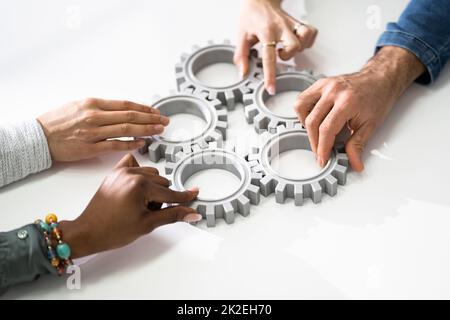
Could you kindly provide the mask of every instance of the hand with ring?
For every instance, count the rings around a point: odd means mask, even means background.
[[[259,42],[263,45],[262,53],[265,87],[268,93],[272,95],[276,94],[276,83],[275,79],[276,73],[277,47],[277,43],[282,43],[282,47],[278,51],[278,56],[283,60],[290,60],[296,53],[312,46],[316,38],[318,31],[315,27],[299,21],[293,18],[281,8],[281,0],[245,0],[241,14],[238,43],[234,57],[234,61],[239,69],[241,78],[247,74],[249,66],[249,53],[252,46]]]

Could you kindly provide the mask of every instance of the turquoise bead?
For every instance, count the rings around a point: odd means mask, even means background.
[[[71,255],[71,251],[69,245],[65,243],[59,243],[56,248],[56,252],[59,258],[64,259],[69,259]]]
[[[42,229],[47,232],[50,232],[51,230],[49,225],[43,221],[39,221],[39,224]]]
[[[57,228],[58,227],[58,223],[51,223],[50,228],[51,226],[51,229]]]

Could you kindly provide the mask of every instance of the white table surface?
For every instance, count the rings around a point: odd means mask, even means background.
[[[447,67],[435,85],[430,87],[415,85],[403,96],[388,119],[371,141],[366,152],[366,169],[363,174],[349,173],[347,186],[339,188],[336,198],[325,196],[319,206],[307,201],[303,207],[296,207],[290,199],[284,205],[276,204],[273,196],[263,198],[260,205],[252,208],[249,218],[238,217],[232,226],[220,221],[216,228],[196,227],[181,223],[161,228],[127,247],[98,255],[82,265],[82,289],[69,291],[61,279],[46,276],[35,282],[11,289],[3,298],[77,299],[82,298],[220,298],[450,298],[450,170],[445,167],[450,157],[448,118],[450,114],[450,71]],[[166,93],[175,86],[174,67],[180,55],[194,44],[205,44],[208,39],[236,38],[239,1],[178,0],[158,1],[21,0],[0,2],[0,120],[5,121],[35,116],[69,101],[91,96],[148,102],[155,93]],[[355,71],[371,56],[376,39],[383,29],[371,29],[366,26],[368,6],[375,4],[380,9],[381,26],[397,17],[407,1],[348,0],[306,1],[307,19],[321,30],[315,48],[295,58],[298,64],[330,75]],[[121,154],[116,154],[82,162],[55,166],[50,170],[0,189],[0,230],[9,230],[28,223],[50,211],[57,212],[60,217],[75,218],[82,210]],[[230,136],[236,138],[243,134],[254,140],[255,132],[244,122],[242,106],[230,114]],[[293,15],[299,14],[299,6],[293,0],[286,3]],[[152,165],[147,158],[137,155],[141,164]]]

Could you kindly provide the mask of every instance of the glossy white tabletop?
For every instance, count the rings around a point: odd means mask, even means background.
[[[445,167],[450,157],[450,89],[450,71],[448,66],[434,86],[428,87],[413,85],[401,99],[386,122],[372,139],[366,151],[366,169],[363,174],[349,173],[346,186],[339,188],[336,197],[324,196],[322,203],[315,205],[308,200],[302,207],[295,207],[292,200],[277,205],[273,196],[263,197],[259,206],[252,207],[250,216],[237,218],[231,226],[220,220],[216,228],[209,228],[203,223],[196,227],[181,223],[161,228],[125,248],[97,255],[82,265],[81,290],[68,290],[62,279],[45,276],[33,283],[12,288],[3,298],[152,298],[438,298],[450,298],[450,170]],[[62,0],[28,1],[0,2],[0,120],[4,121],[36,116],[69,101],[91,96],[148,102],[155,93],[164,94],[175,87],[174,66],[182,52],[188,51],[193,44],[206,44],[207,40],[236,39],[239,1],[178,0],[164,1],[96,1]],[[331,75],[357,70],[372,54],[375,42],[386,22],[397,18],[407,1],[346,0],[306,1],[307,20],[319,27],[320,33],[315,48],[296,57],[297,65]],[[13,184],[0,190],[0,230],[6,231],[33,221],[50,210],[65,218],[75,218],[83,209],[121,154],[116,154],[74,164],[58,164],[49,170]],[[245,121],[241,105],[229,115],[231,139],[244,135],[251,140],[257,135]],[[379,9],[381,28],[368,21],[369,14]],[[293,16],[301,12],[295,0],[286,4]],[[153,165],[146,157],[136,155],[142,165]]]

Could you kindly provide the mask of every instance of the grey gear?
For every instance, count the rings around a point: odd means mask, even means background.
[[[211,40],[206,47],[193,46],[191,54],[184,53],[181,57],[181,62],[176,64],[175,70],[178,90],[182,91],[188,88],[194,89],[197,92],[206,92],[209,100],[213,100],[218,99],[231,110],[235,108],[236,103],[242,102],[243,95],[250,93],[249,84],[253,82],[258,82],[263,72],[261,61],[256,50],[251,50],[249,64],[249,71],[245,78],[229,86],[220,87],[210,86],[198,80],[195,74],[205,66],[217,63],[233,63],[233,58],[235,47],[230,44],[229,40],[225,40],[222,44],[214,44]]]
[[[264,80],[257,83],[250,83],[249,86],[251,93],[244,95],[243,101],[245,106],[244,111],[248,123],[253,123],[257,133],[261,133],[267,131],[274,133],[279,125],[282,125],[288,128],[292,128],[300,122],[296,116],[285,116],[277,115],[268,108],[265,103],[270,97],[264,87]],[[297,71],[292,68],[288,68],[285,72],[278,73],[276,77],[276,83],[277,93],[288,91],[303,91],[306,89],[319,79],[324,77],[323,75],[313,76],[312,72],[302,71]]]
[[[200,149],[190,153],[178,152],[175,157],[174,162],[166,162],[166,166],[165,170],[167,177],[171,182],[174,190],[181,191],[185,190],[184,185],[187,179],[197,172],[208,169],[221,169],[226,170],[232,173],[240,179],[240,186],[232,193],[219,199],[209,199],[201,198],[201,192],[197,199],[193,201],[190,205],[200,213],[206,221],[208,227],[214,227],[217,219],[223,218],[229,224],[234,222],[236,212],[240,213],[243,217],[249,215],[250,211],[250,205],[259,205],[260,197],[259,187],[255,184],[262,178],[260,173],[253,173],[248,162],[241,156],[235,152],[233,147],[229,148],[217,148],[217,143],[211,143],[207,149]]]
[[[261,178],[259,181],[260,191],[262,195],[267,196],[275,192],[276,203],[284,203],[286,198],[293,198],[297,206],[302,205],[305,198],[310,198],[315,204],[321,201],[324,192],[333,197],[337,192],[337,185],[344,185],[346,182],[346,175],[348,168],[348,159],[346,154],[338,151],[338,148],[333,148],[329,161],[321,171],[316,175],[302,179],[294,179],[280,174],[271,166],[271,162],[274,157],[286,151],[297,149],[311,150],[309,140],[306,132],[297,124],[293,128],[288,129],[283,126],[278,126],[276,135],[265,132],[259,136],[260,140],[258,146],[254,147],[251,154],[248,155],[247,159],[251,167],[254,174],[261,174]]]
[[[194,137],[186,139],[173,139],[164,137],[164,134],[144,138],[147,144],[139,150],[142,154],[148,152],[150,160],[157,163],[161,158],[165,158],[166,160],[173,161],[175,154],[180,151],[189,152],[200,149],[207,148],[209,142],[216,141],[218,146],[221,146],[226,137],[227,121],[227,112],[221,102],[217,99],[210,101],[206,99],[206,93],[197,94],[188,89],[181,93],[175,93],[163,98],[156,96],[155,101],[152,106],[160,111],[161,115],[170,116],[176,114],[185,113],[192,114],[201,118],[206,122],[205,127],[201,133]]]

